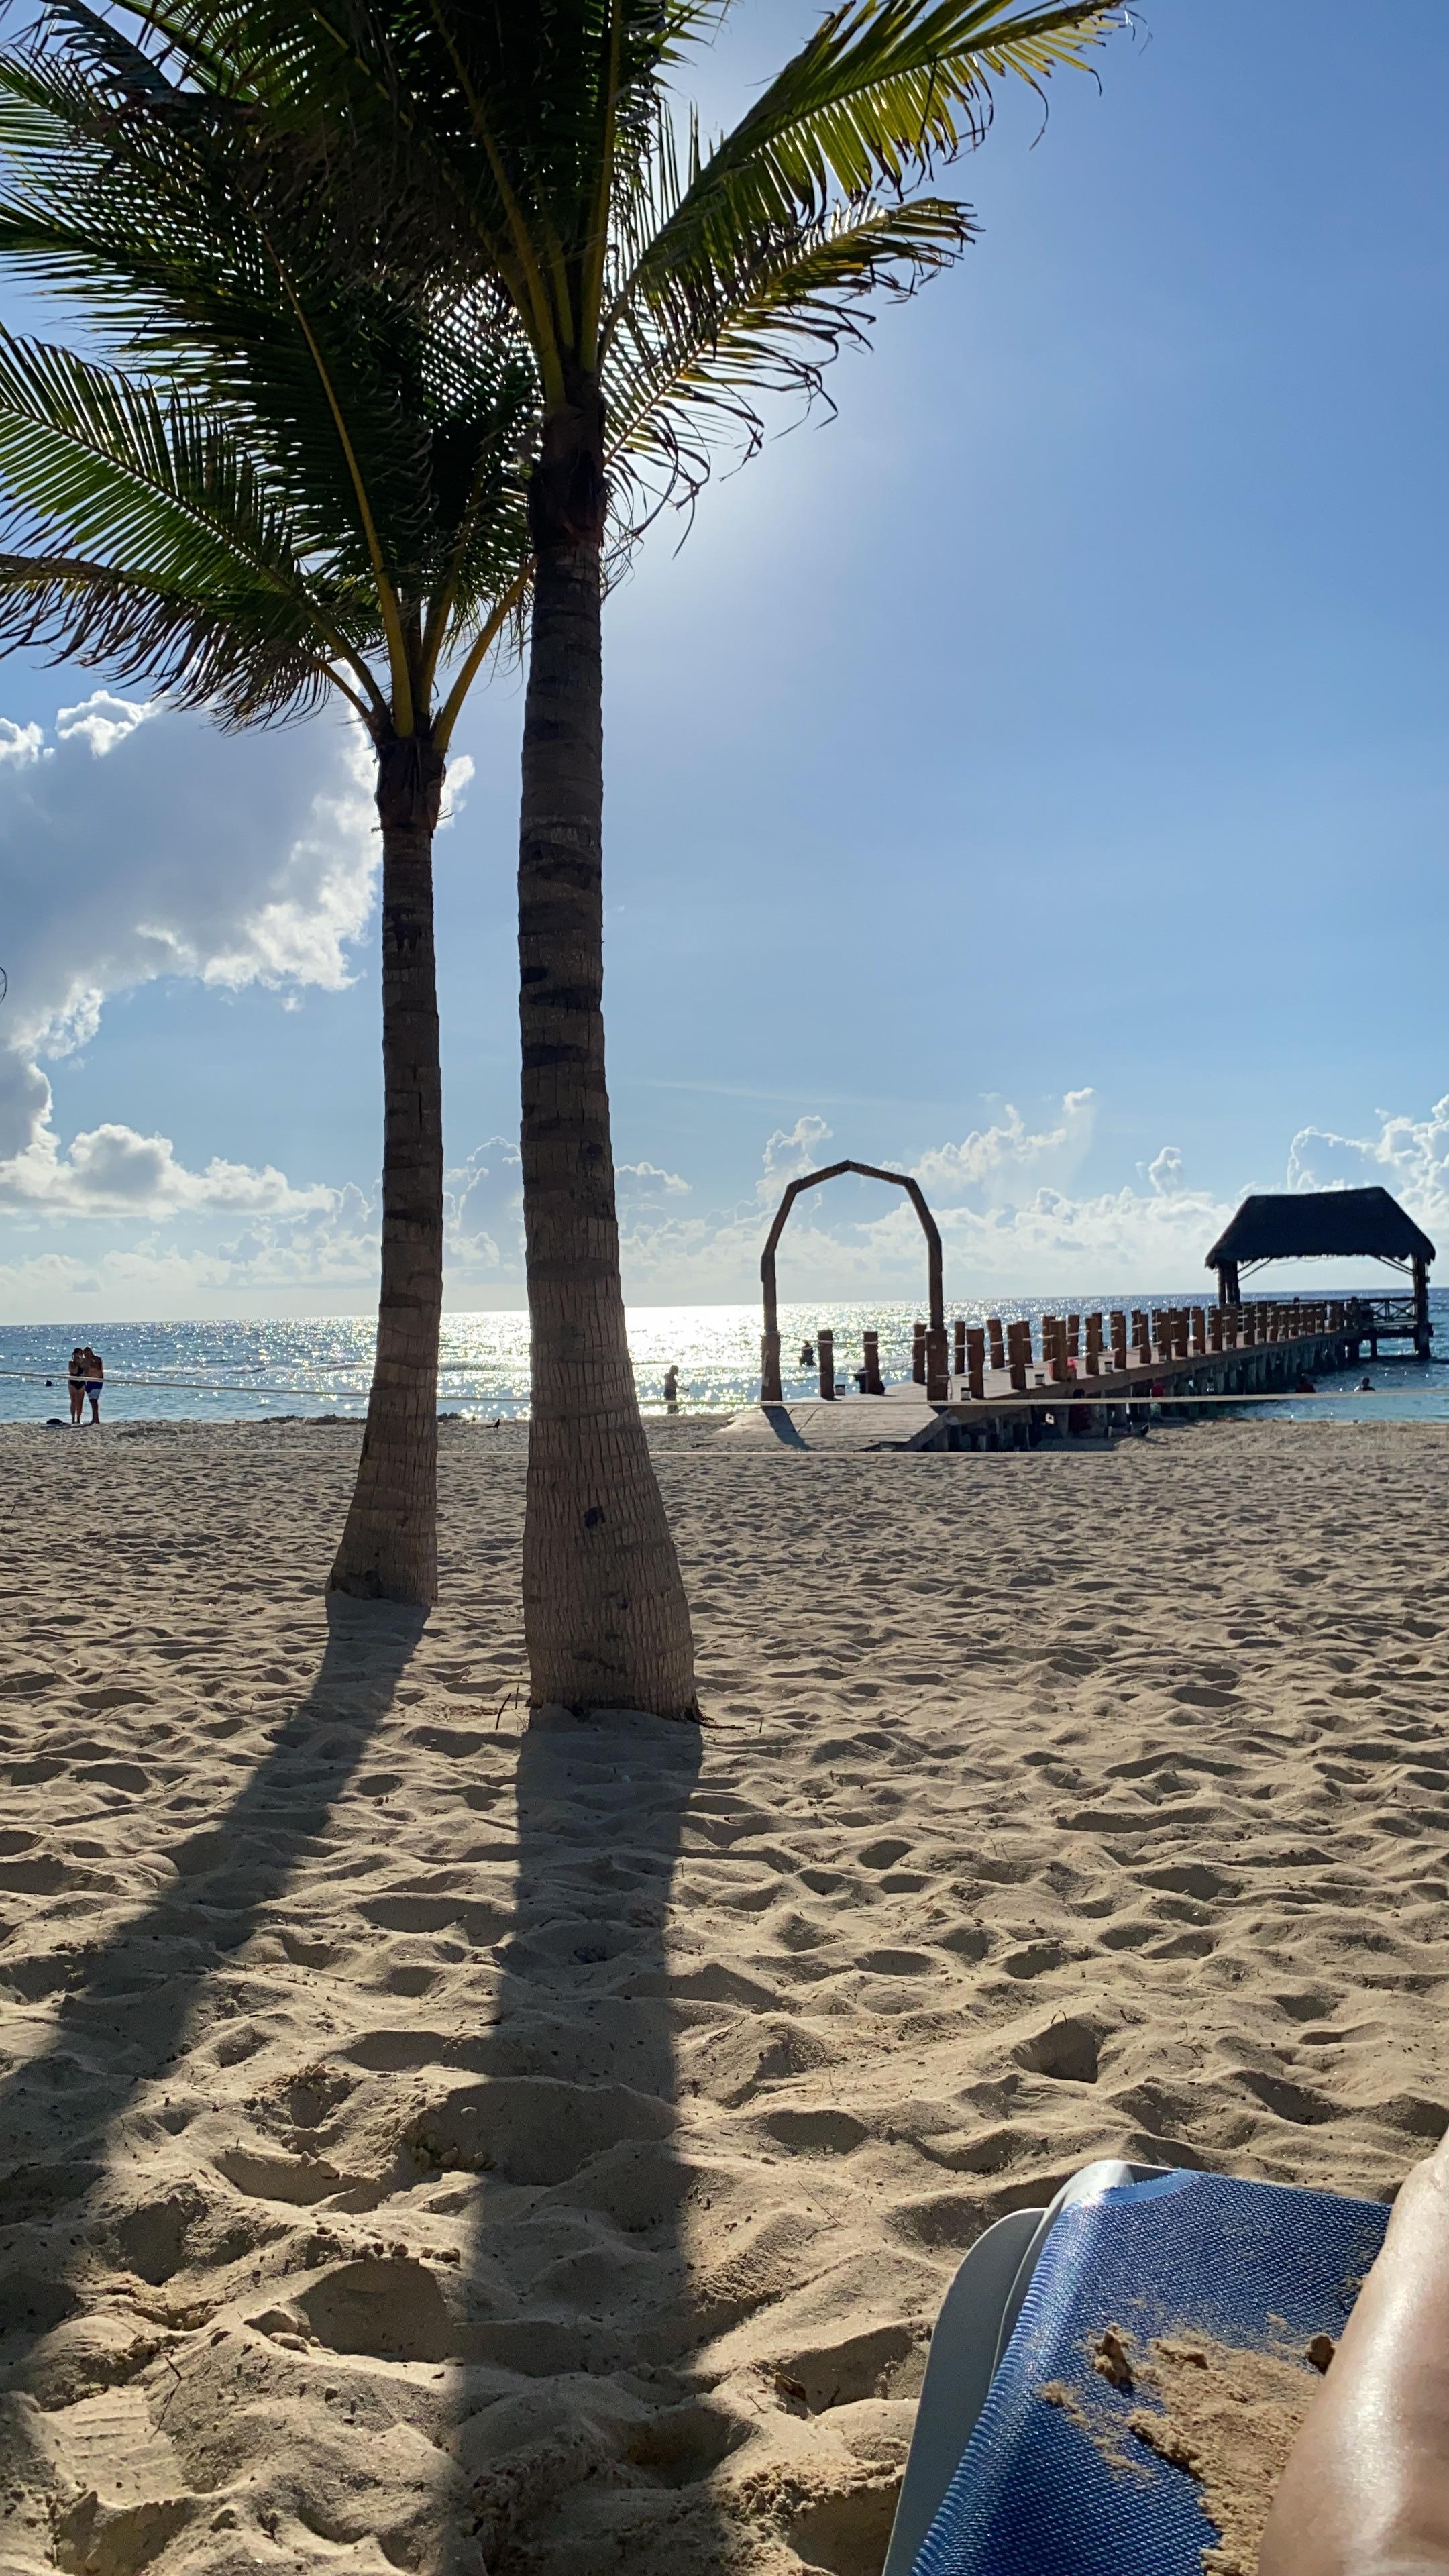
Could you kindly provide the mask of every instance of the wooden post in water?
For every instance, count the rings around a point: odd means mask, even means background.
[[[824,1400],[833,1402],[836,1392],[833,1344],[833,1329],[823,1327],[816,1336],[817,1340],[820,1396]]]
[[[986,1334],[981,1328],[973,1328],[967,1331],[967,1372],[970,1394],[975,1400],[983,1400],[986,1345]]]
[[[945,1327],[942,1323],[928,1327],[926,1338],[926,1390],[928,1403],[943,1404],[949,1400],[948,1343]]]
[[[879,1346],[879,1334],[877,1330],[867,1330],[862,1333],[865,1383],[865,1392],[870,1395],[881,1395],[885,1392],[880,1369]]]

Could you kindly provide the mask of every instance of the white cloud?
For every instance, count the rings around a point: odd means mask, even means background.
[[[833,1133],[828,1123],[817,1114],[801,1115],[790,1131],[777,1130],[767,1141],[763,1155],[764,1177],[762,1184],[780,1184],[811,1170],[819,1162],[819,1149]]]
[[[1366,1138],[1349,1138],[1313,1126],[1300,1130],[1291,1142],[1287,1187],[1303,1190],[1380,1185],[1391,1191],[1428,1230],[1449,1225],[1449,1095],[1435,1102],[1426,1118],[1417,1120],[1402,1114],[1378,1111],[1379,1133]]]
[[[336,1206],[338,1192],[322,1185],[296,1189],[272,1166],[256,1169],[214,1157],[201,1171],[179,1163],[169,1137],[141,1135],[126,1125],[108,1123],[79,1135],[62,1152],[48,1123],[26,1149],[0,1166],[0,1205],[22,1215],[43,1213],[49,1217],[129,1217],[153,1220],[184,1213],[228,1216],[256,1213],[295,1215]]]
[[[440,832],[449,829],[465,808],[467,800],[466,792],[476,773],[476,764],[470,754],[455,754],[449,760],[438,827]]]
[[[101,691],[57,714],[50,743],[39,725],[0,720],[0,866],[6,885],[3,960],[10,982],[0,1033],[0,1202],[74,1213],[126,1206],[139,1212],[286,1204],[284,1176],[220,1163],[188,1174],[168,1141],[109,1124],[63,1146],[43,1065],[91,1043],[110,997],[174,974],[230,989],[259,984],[287,993],[344,986],[372,907],[377,849],[368,752],[357,731],[322,722],[268,739],[222,740],[201,720]]]
[[[1008,1102],[999,1122],[984,1130],[972,1130],[962,1142],[929,1149],[914,1165],[915,1174],[932,1201],[961,1199],[974,1192],[996,1203],[1016,1196],[1027,1173],[1063,1179],[1083,1161],[1093,1138],[1094,1096],[1090,1088],[1066,1093],[1050,1127],[1030,1131],[1020,1112]]]
[[[160,709],[158,701],[135,702],[119,698],[102,688],[74,707],[58,709],[55,721],[57,741],[84,740],[94,757],[104,757]]]
[[[1183,1189],[1183,1158],[1179,1147],[1164,1145],[1148,1166],[1148,1177],[1154,1192],[1161,1196],[1174,1196]]]
[[[681,1176],[643,1160],[633,1164],[621,1164],[616,1171],[616,1183],[621,1203],[653,1202],[663,1198],[676,1198],[691,1195],[691,1184]]]
[[[19,769],[28,768],[47,754],[44,749],[44,734],[41,726],[33,722],[22,726],[8,718],[0,718],[0,763]]]
[[[446,1255],[450,1285],[464,1275],[488,1278],[505,1270],[522,1278],[522,1213],[521,1156],[516,1140],[495,1136],[486,1140],[459,1164],[445,1171]]]

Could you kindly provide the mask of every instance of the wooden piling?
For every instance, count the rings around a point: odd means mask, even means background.
[[[818,1357],[819,1390],[822,1400],[833,1401],[836,1393],[833,1344],[833,1330],[823,1327],[816,1336]]]
[[[863,1331],[863,1353],[865,1392],[871,1395],[883,1395],[884,1388],[880,1367],[878,1330]]]
[[[927,1325],[918,1319],[913,1326],[912,1374],[913,1382],[924,1385],[926,1378],[926,1345]]]
[[[966,1336],[967,1358],[967,1372],[971,1397],[984,1401],[984,1379],[986,1360],[986,1333],[980,1328],[969,1329]]]
[[[952,1329],[953,1339],[953,1373],[958,1377],[965,1376],[967,1365],[967,1328],[963,1318],[954,1320]]]

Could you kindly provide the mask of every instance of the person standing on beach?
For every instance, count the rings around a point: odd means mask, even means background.
[[[71,1423],[74,1427],[81,1422],[83,1414],[85,1369],[85,1355],[81,1346],[73,1348],[69,1364],[68,1379]]]
[[[82,1354],[83,1372],[83,1393],[90,1401],[92,1423],[99,1424],[99,1405],[104,1383],[104,1365],[101,1357],[87,1345]]]

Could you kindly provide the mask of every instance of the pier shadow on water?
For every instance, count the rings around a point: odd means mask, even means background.
[[[516,1784],[518,1835],[516,1906],[493,2023],[477,2050],[477,2079],[437,2107],[434,2145],[443,2164],[474,2165],[481,2179],[454,2187],[473,2217],[462,2289],[467,2315],[455,2385],[455,2453],[470,2499],[446,2552],[446,2576],[507,2576],[514,2567],[578,2576],[619,2567],[647,2576],[724,2567],[705,2481],[728,2445],[728,2429],[691,2390],[684,2365],[693,2335],[685,2295],[684,2206],[699,2180],[676,2145],[677,2089],[667,1950],[669,1908],[682,1824],[702,1759],[697,1728],[626,1714],[580,1720],[549,1712],[534,1719],[522,1741]]]

